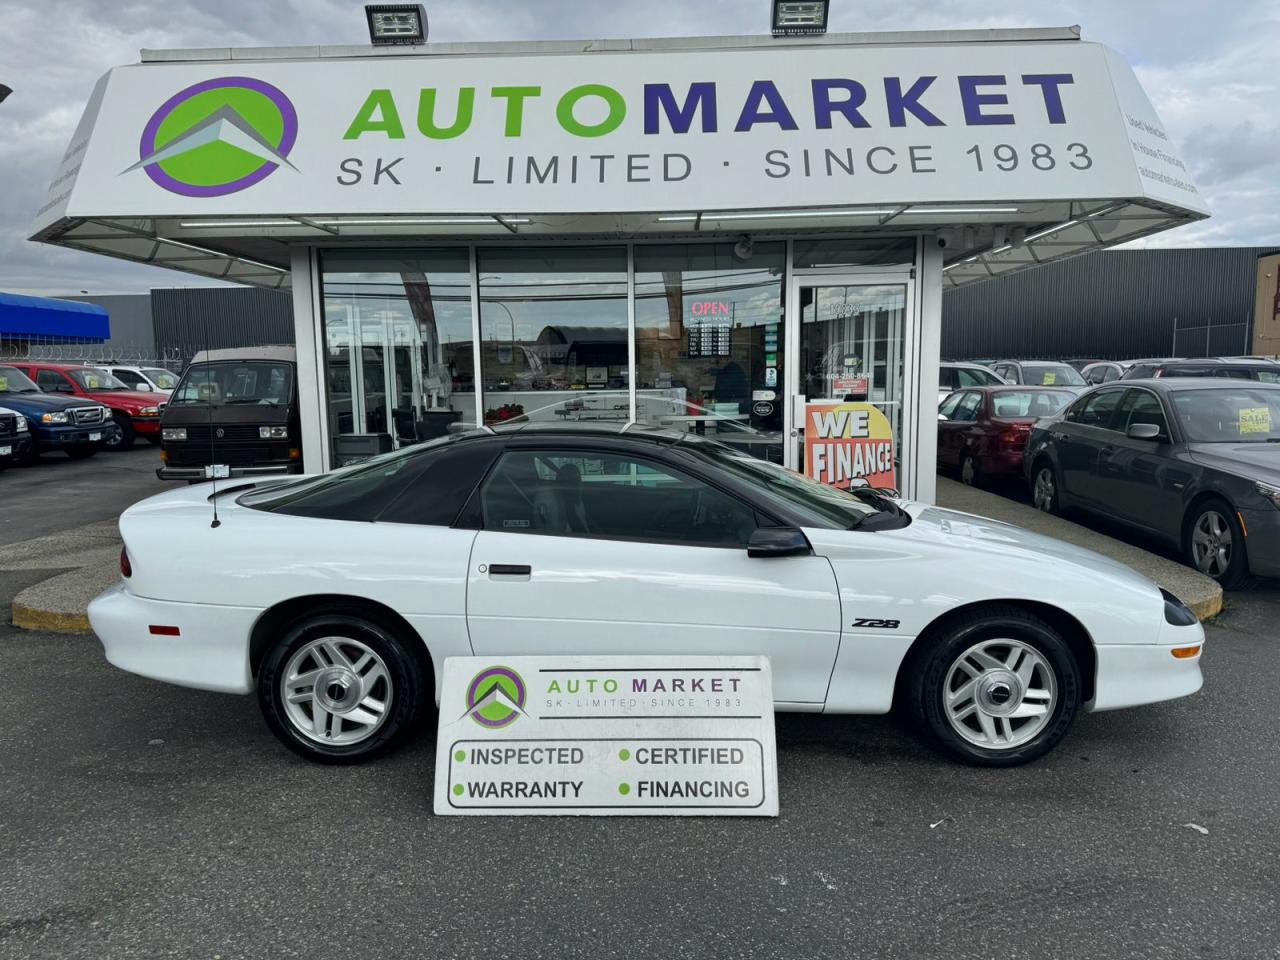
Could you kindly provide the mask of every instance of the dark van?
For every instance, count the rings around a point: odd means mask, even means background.
[[[301,434],[297,395],[296,354],[292,346],[271,346],[203,351],[195,355],[161,414],[161,465],[156,474],[163,479],[198,481],[213,478],[302,473]]]

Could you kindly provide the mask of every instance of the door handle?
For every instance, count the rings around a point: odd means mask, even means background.
[[[488,569],[489,577],[527,577],[531,576],[531,565],[523,564],[489,564]]]

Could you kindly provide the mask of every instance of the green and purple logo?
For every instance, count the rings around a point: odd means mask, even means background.
[[[528,690],[523,680],[517,672],[505,666],[494,666],[481,671],[472,680],[468,686],[466,696],[467,714],[479,724],[489,729],[497,729],[508,726],[521,716],[527,716],[524,709]]]
[[[297,141],[298,126],[296,109],[282,91],[267,82],[245,77],[222,77],[195,84],[170,97],[150,118],[141,136],[139,161],[121,172],[126,173],[142,168],[155,183],[168,191],[187,197],[217,197],[237,192],[260,182],[282,166],[297,170],[287,157]]]

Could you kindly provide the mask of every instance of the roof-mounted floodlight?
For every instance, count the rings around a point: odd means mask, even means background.
[[[772,32],[774,36],[824,35],[827,30],[830,0],[773,0],[772,13]]]
[[[371,45],[409,45],[426,43],[428,34],[428,22],[424,6],[420,4],[370,4],[365,6]]]

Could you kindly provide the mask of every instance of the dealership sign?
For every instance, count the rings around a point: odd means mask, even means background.
[[[761,657],[515,657],[498,660],[467,657],[445,660],[437,747],[434,808],[438,814],[777,815],[778,801],[770,660]]]
[[[116,68],[98,85],[36,224],[64,217],[293,213],[651,212],[816,205],[1148,197],[1202,212],[1203,204],[1128,65],[1104,46],[1077,42],[1040,42],[679,51],[501,56],[455,55],[151,63]]]
[[[841,488],[849,488],[855,480],[864,480],[872,487],[896,490],[895,448],[891,425],[883,413],[872,403],[844,403],[816,402],[805,405],[805,474],[821,482]]]

